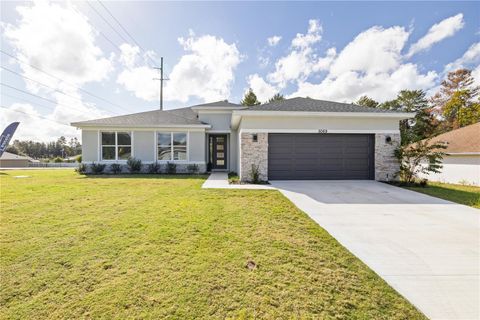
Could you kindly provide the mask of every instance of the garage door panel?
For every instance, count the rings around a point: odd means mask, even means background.
[[[269,134],[269,161],[268,172],[270,180],[309,179],[327,180],[336,179],[373,179],[373,158],[374,142],[373,135],[357,134]]]

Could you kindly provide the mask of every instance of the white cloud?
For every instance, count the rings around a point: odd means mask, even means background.
[[[480,86],[480,65],[479,65],[473,70],[472,71],[472,75],[474,79],[474,81],[473,85],[476,86]]]
[[[472,44],[462,56],[453,62],[446,65],[445,68],[445,72],[451,71],[456,69],[470,67],[473,65],[479,64],[480,62],[480,42],[479,42]]]
[[[142,66],[140,67],[128,68],[124,70],[118,75],[117,79],[117,83],[123,85],[125,89],[134,93],[135,96],[146,101],[153,101],[158,100],[159,94],[159,82],[156,80],[152,80],[155,78],[159,78],[158,72],[154,69],[147,66]]]
[[[13,103],[8,109],[2,108],[0,110],[0,130],[2,130],[9,124],[16,121],[20,122],[19,126],[16,131],[12,139],[12,141],[16,139],[23,140],[45,141],[45,142],[53,140],[63,135],[64,136],[69,137],[78,136],[78,133],[75,128],[57,123],[44,119],[40,118],[41,114],[30,104],[18,103]]]
[[[279,43],[282,38],[281,36],[274,35],[274,36],[267,38],[268,45],[274,47],[272,46],[276,46]]]
[[[313,83],[300,79],[298,83],[298,89],[289,96],[309,96],[313,98],[351,102],[363,95],[367,95],[377,100],[382,101],[393,99],[401,89],[427,89],[435,85],[437,75],[434,71],[423,74],[419,71],[417,65],[410,63],[403,64],[401,52],[409,36],[408,32],[403,28],[397,26],[385,29],[381,27],[375,26],[361,33],[340,52],[336,58],[332,52],[331,56],[334,60],[330,67],[328,75],[319,83]]]
[[[278,89],[272,85],[268,83],[261,77],[257,74],[253,74],[248,76],[247,80],[249,88],[253,90],[257,97],[259,101],[264,102],[268,101],[269,97],[270,98],[277,93],[278,93]]]
[[[297,33],[296,37],[292,40],[292,47],[301,48],[305,48],[310,46],[320,41],[321,39],[321,34],[323,31],[322,27],[319,22],[320,21],[312,19],[310,20],[309,21],[309,26],[308,30],[306,34]]]
[[[178,38],[179,42],[187,53],[181,57],[179,62],[174,66],[172,71],[169,76],[170,79],[165,88],[165,94],[166,100],[176,100],[185,103],[192,97],[200,98],[205,101],[223,100],[229,97],[234,78],[234,72],[242,58],[235,44],[228,44],[223,39],[210,35],[206,35],[198,37],[191,33],[188,38]]]
[[[333,47],[327,51],[327,57],[319,59],[316,54],[312,46],[321,40],[321,36],[322,28],[318,20],[309,20],[309,27],[307,33],[305,34],[298,33],[292,41],[290,53],[280,58],[275,64],[275,71],[267,75],[267,79],[281,88],[285,87],[289,81],[302,79],[306,78],[313,72],[327,69],[332,60],[332,54],[333,56],[337,53]]]
[[[367,73],[386,72],[397,69],[401,62],[401,51],[410,34],[402,27],[393,27],[386,29],[376,26],[361,33],[343,49],[331,67],[330,72],[332,76],[338,76],[349,71],[365,72]]]
[[[24,6],[19,5],[16,9],[20,18],[14,24],[5,24],[5,31],[3,35],[13,48],[16,56],[21,60],[38,67],[46,72],[75,85],[69,85],[64,82],[49,76],[25,64],[19,64],[23,75],[48,85],[54,89],[67,93],[70,97],[31,81],[25,81],[27,90],[56,100],[57,104],[51,113],[40,112],[31,105],[15,103],[10,106],[11,109],[18,110],[32,114],[32,116],[2,109],[2,122],[15,121],[21,120],[20,128],[15,137],[46,140],[53,139],[61,135],[79,135],[76,130],[38,117],[39,115],[64,123],[107,115],[93,105],[84,104],[77,89],[86,83],[105,80],[113,69],[112,62],[114,56],[106,57],[95,42],[96,35],[90,25],[87,17],[81,14],[73,8],[71,3],[62,4],[40,1]]]
[[[140,49],[138,46],[134,46],[127,43],[124,43],[120,45],[121,56],[120,54],[119,60],[122,64],[129,68],[133,68],[135,66],[137,59],[140,54]]]
[[[424,36],[411,46],[406,57],[410,57],[417,53],[421,51],[427,50],[437,43],[444,39],[452,36],[461,29],[463,28],[464,24],[463,18],[463,14],[461,13],[443,20],[438,23],[433,25],[429,30],[425,36]]]
[[[124,67],[123,71],[117,76],[117,83],[123,85],[125,89],[134,93],[135,96],[146,101],[154,101],[159,99],[159,82],[152,79],[159,78],[158,71],[147,66],[146,61],[147,58],[144,54],[143,59],[140,56],[140,47],[124,43],[120,46],[121,54],[119,57],[119,61]]]
[[[27,6],[16,7],[20,17],[17,25],[6,24],[4,36],[15,48],[19,58],[67,81],[80,85],[88,82],[105,80],[112,69],[112,62],[103,56],[101,49],[95,45],[95,35],[87,18],[79,13],[69,6],[61,6],[57,4],[40,1]],[[41,78],[45,82],[55,86],[53,79],[34,69],[22,64],[22,69],[25,75],[37,79]]]
[[[223,39],[208,35],[198,37],[190,30],[188,38],[178,38],[179,42],[187,53],[181,57],[179,62],[173,68],[164,87],[164,99],[168,101],[178,101],[185,103],[192,97],[200,98],[206,102],[225,99],[229,97],[234,78],[234,72],[242,58],[235,44],[227,44]],[[147,101],[154,101],[159,99],[159,82],[152,79],[159,77],[158,72],[146,65],[147,56],[140,57],[138,48],[124,43],[121,47],[122,53],[119,59],[125,68],[118,76],[117,82],[133,93],[137,97]]]

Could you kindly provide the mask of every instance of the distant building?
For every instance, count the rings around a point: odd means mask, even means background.
[[[18,155],[7,152],[4,152],[0,158],[0,168],[23,167],[27,167],[29,166],[29,162],[33,162],[36,161],[29,157],[23,156]]]
[[[480,185],[480,123],[471,125],[442,134],[437,136],[432,139],[431,143],[438,142],[448,142],[447,150],[445,150],[446,154],[443,159],[443,168],[441,173],[437,174],[424,175],[423,177],[431,181],[437,181],[446,183],[459,184]]]

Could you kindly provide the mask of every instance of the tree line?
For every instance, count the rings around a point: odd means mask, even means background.
[[[62,136],[55,141],[47,142],[38,142],[30,140],[15,140],[7,147],[6,151],[12,153],[31,157],[35,159],[39,159],[54,158],[58,157],[63,158],[79,155],[81,154],[81,145],[77,138],[72,138],[68,141],[64,136]]]
[[[468,69],[459,69],[448,73],[446,77],[442,82],[438,91],[432,96],[427,99],[427,93],[422,90],[401,90],[395,99],[380,103],[367,96],[363,96],[353,103],[367,107],[416,113],[413,119],[402,120],[400,123],[400,130],[403,145],[409,144],[415,142],[455,129],[479,122],[480,120],[480,99],[479,95],[480,87],[474,85],[474,79],[472,75],[472,71]],[[260,103],[252,89],[248,89],[240,104],[247,106],[259,105]],[[278,93],[268,100],[268,103],[284,99],[283,95]]]

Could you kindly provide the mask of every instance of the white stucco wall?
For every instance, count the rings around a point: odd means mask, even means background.
[[[189,134],[189,159],[190,161],[199,162],[205,162],[206,160],[205,149],[206,139],[206,135],[204,131],[198,132],[191,131]]]
[[[96,130],[82,130],[82,162],[89,162],[98,161],[99,148],[98,145],[98,131]]]
[[[247,130],[251,129],[260,130],[285,130],[286,133],[289,130],[311,130],[326,129],[333,133],[337,130],[344,131],[361,131],[367,133],[377,133],[377,131],[393,131],[398,132],[399,128],[399,120],[394,118],[382,118],[374,117],[370,118],[356,117],[349,118],[347,117],[298,117],[291,117],[271,116],[267,117],[253,116],[244,116],[239,126],[239,130]]]
[[[448,156],[445,156],[443,160],[443,167],[442,172],[438,174],[422,175],[419,177],[428,179],[430,181],[436,181],[445,183],[460,184],[467,184],[480,186],[480,155],[452,155]]]
[[[225,112],[217,114],[208,112],[203,112],[199,111],[198,114],[198,118],[199,120],[212,126],[210,130],[213,131],[226,131],[230,130],[231,120],[231,112],[223,111]]]
[[[99,132],[106,131],[125,131],[132,132],[132,152],[134,157],[141,160],[145,163],[150,163],[156,160],[157,147],[156,132],[188,132],[188,142],[187,144],[189,161],[170,161],[181,163],[201,163],[205,164],[205,130],[191,130],[187,128],[171,128],[167,129],[163,128],[146,130],[126,128],[110,128],[94,130],[82,130],[82,162],[102,162],[99,156],[101,154],[99,142]],[[126,161],[125,160],[117,162],[122,163]],[[112,161],[106,161],[106,163],[112,163]]]
[[[135,158],[142,160],[142,162],[154,162],[156,150],[155,145],[155,138],[154,131],[133,131],[133,153]]]

